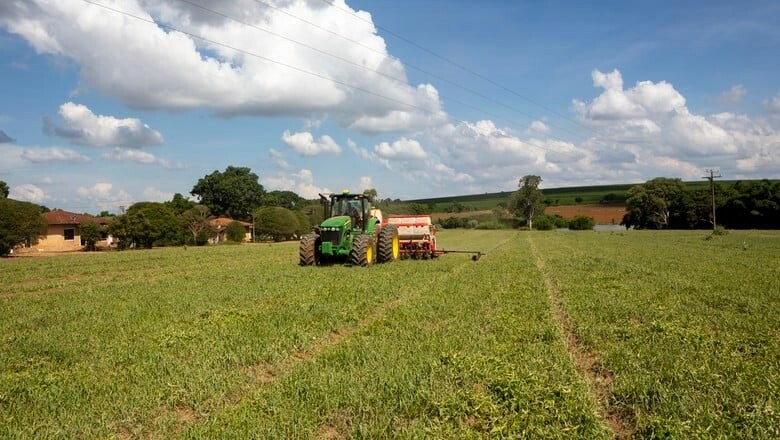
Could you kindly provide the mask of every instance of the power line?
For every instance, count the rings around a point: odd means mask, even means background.
[[[379,29],[405,42],[410,45],[435,57],[475,77],[485,81],[497,87],[539,107],[544,109],[580,127],[590,131],[590,128],[571,118],[539,102],[497,82],[482,74],[468,67],[456,62],[401,35],[389,29],[364,18],[349,10],[336,5],[329,0],[319,0],[322,2],[344,13],[352,16],[359,20],[375,25]]]
[[[374,96],[436,116],[437,114],[432,110],[369,90],[359,86],[354,85],[302,68],[242,49],[187,31],[181,29],[174,26],[155,22],[155,21],[90,0],[81,0],[87,3],[156,26],[178,32],[200,40],[269,62],[340,85]],[[444,112],[443,117],[452,122],[458,123],[459,122]],[[540,148],[539,146],[517,139],[519,143],[533,147]]]
[[[474,95],[522,115],[533,121],[539,118],[516,107],[486,95],[478,91],[408,62],[403,62],[404,66],[461,89]],[[387,59],[391,58],[388,53],[376,49],[361,42],[327,28],[319,25],[311,21],[291,13],[281,8],[261,0],[252,0],[256,3],[261,4],[282,14],[318,29],[380,55]],[[550,126],[578,137],[583,136],[566,128],[552,123],[546,123]],[[353,14],[349,11],[338,7],[325,1],[329,5],[346,13]],[[355,16],[359,19],[373,25],[374,23],[356,15]],[[590,130],[589,128],[572,120],[570,120],[579,126]],[[378,28],[385,29],[377,25]]]

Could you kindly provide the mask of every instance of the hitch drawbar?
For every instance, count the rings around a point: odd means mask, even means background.
[[[437,250],[436,252],[437,254],[456,253],[461,253],[472,254],[471,257],[472,261],[478,261],[484,254],[480,251],[475,251],[455,250]]]

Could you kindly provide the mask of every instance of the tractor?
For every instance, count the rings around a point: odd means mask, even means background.
[[[352,194],[346,190],[340,194],[320,194],[325,220],[310,233],[301,237],[299,252],[301,266],[315,265],[326,262],[346,262],[355,266],[370,266],[376,262],[383,263],[397,260],[400,255],[400,245],[397,227],[391,224],[383,224],[381,211],[372,207],[369,196],[362,194]]]

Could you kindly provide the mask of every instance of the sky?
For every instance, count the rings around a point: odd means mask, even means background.
[[[718,169],[724,179],[780,178],[780,1],[682,1],[627,2],[534,1],[220,0],[4,0],[0,5],[0,179],[8,183],[12,198],[77,212],[117,211],[138,201],[169,201],[175,192],[188,195],[199,178],[228,166],[250,167],[266,190],[291,190],[310,199],[319,193],[376,188],[380,198],[408,199],[514,190],[522,175],[541,175],[543,188],[618,183],[638,183],[660,176],[699,181],[708,169]]]

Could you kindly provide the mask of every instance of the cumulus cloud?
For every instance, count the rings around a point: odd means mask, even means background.
[[[403,137],[392,143],[383,142],[375,146],[374,150],[380,157],[391,160],[405,161],[425,159],[428,155],[422,147],[419,142],[413,139],[408,139]]]
[[[172,199],[175,193],[161,191],[154,187],[146,187],[142,194],[146,201],[159,202],[163,202],[168,201]]]
[[[341,148],[330,136],[326,135],[321,136],[316,142],[313,136],[310,132],[291,133],[288,129],[283,134],[281,139],[287,146],[299,154],[303,156],[332,155],[336,155],[341,153]]]
[[[9,198],[22,201],[26,201],[38,204],[42,203],[46,198],[44,191],[38,186],[31,184],[21,184],[10,188]]]
[[[764,105],[767,111],[772,114],[776,115],[780,115],[780,93],[770,99],[764,101]]]
[[[106,182],[99,182],[89,187],[84,187],[80,186],[76,189],[76,193],[81,199],[82,203],[86,202],[100,209],[115,209],[121,206],[129,207],[133,202],[133,198],[125,190],[115,190],[112,183]]]
[[[161,134],[139,120],[134,118],[119,119],[112,116],[96,115],[88,108],[83,105],[68,102],[60,105],[59,112],[62,122],[58,124],[47,118],[44,119],[44,133],[67,139],[73,144],[97,147],[115,146],[120,147],[135,148],[163,144],[163,138]]]
[[[101,157],[106,160],[124,162],[131,162],[149,165],[157,165],[167,169],[182,169],[186,167],[184,164],[171,162],[167,160],[159,158],[149,152],[133,149],[128,149],[116,147],[110,152],[103,153]]]
[[[329,193],[332,191],[326,187],[321,187],[315,184],[314,176],[311,170],[307,169],[301,169],[297,172],[279,172],[261,179],[264,186],[269,190],[279,190],[294,191],[302,197],[306,199],[317,199],[319,193]]]
[[[90,158],[70,149],[59,147],[49,147],[47,148],[24,148],[21,153],[20,157],[25,160],[35,163],[68,162],[69,163],[87,163],[92,162]]]
[[[222,0],[213,8],[226,16],[219,16],[186,3],[160,0],[127,0],[113,7],[143,19],[137,19],[77,0],[31,0],[6,4],[0,18],[0,26],[22,37],[39,53],[64,57],[78,64],[82,83],[133,108],[175,111],[206,108],[224,116],[251,115],[310,117],[314,114],[331,114],[345,127],[354,123],[355,129],[378,131],[402,129],[408,123],[418,126],[427,110],[438,106],[438,95],[432,86],[409,85],[403,63],[390,55],[368,12],[353,10],[341,0],[334,7],[315,1],[276,2],[273,9],[258,3],[235,0]],[[210,40],[199,39],[178,31],[166,30],[167,25]],[[356,20],[342,9],[357,13],[364,20]],[[251,27],[224,17],[236,17]],[[336,54],[348,63],[327,54]],[[294,41],[317,48],[313,50]],[[337,32],[346,38],[340,38],[331,32]]]
[[[717,98],[718,101],[724,104],[735,104],[741,101],[743,97],[747,95],[747,90],[742,84],[738,84],[733,86],[728,90],[721,93]]]
[[[536,120],[534,121],[533,121],[529,127],[529,130],[540,134],[548,134],[550,131],[550,127],[542,121]]]
[[[284,154],[270,147],[269,152],[269,156],[274,164],[277,168],[286,169],[290,168],[289,164],[286,160],[286,158]]]
[[[9,136],[2,130],[0,130],[0,144],[7,143],[13,143],[16,141],[13,139]]]

